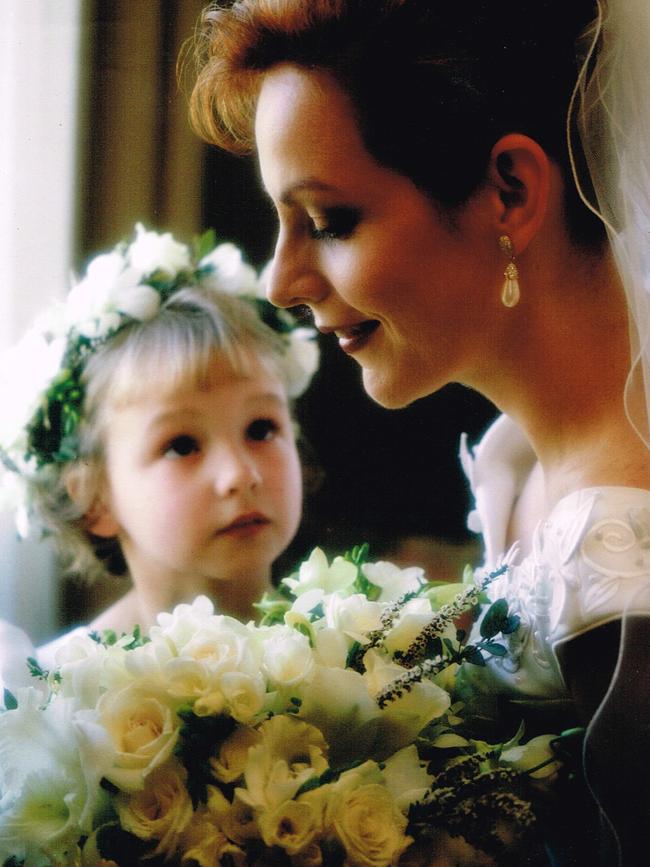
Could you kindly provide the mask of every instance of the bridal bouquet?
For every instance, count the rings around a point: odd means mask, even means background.
[[[485,655],[506,653],[497,637],[518,627],[501,599],[484,614],[478,639],[470,645],[456,623],[460,615],[480,604],[492,574],[476,580],[469,569],[462,584],[427,584],[420,569],[368,562],[366,546],[329,561],[319,548],[260,605],[258,625],[216,614],[205,596],[161,615],[149,634],[74,636],[59,652],[56,670],[44,671],[30,659],[35,686],[5,694],[5,710],[0,713],[0,863],[7,865],[252,865],[379,865],[435,863],[437,840],[462,836],[476,846],[497,853],[506,826],[518,835],[535,822],[525,788],[532,778],[554,773],[558,767],[550,735],[521,745],[521,731],[508,744],[489,744],[463,736],[461,710],[450,697],[454,671],[462,664],[485,664]],[[426,852],[426,860],[411,860],[418,849]]]

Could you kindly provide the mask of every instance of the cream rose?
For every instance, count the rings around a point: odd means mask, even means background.
[[[259,818],[259,822],[262,838],[267,846],[272,847],[276,846],[282,848],[291,856],[295,855],[308,848],[320,830],[319,813],[306,801],[287,800],[276,807],[263,813]]]
[[[110,766],[105,773],[106,777],[123,791],[137,791],[143,787],[146,776],[168,759],[174,748],[178,737],[180,721],[164,696],[157,697],[152,694],[143,694],[136,685],[130,685],[115,693],[107,693],[102,696],[94,713],[94,723],[106,731],[113,749]]]
[[[158,846],[150,854],[169,857],[177,852],[182,834],[192,818],[193,811],[191,801],[185,785],[185,771],[180,765],[169,764],[156,769],[148,776],[143,790],[129,795],[123,794],[118,797],[116,804],[122,828],[143,840],[155,840]]]
[[[412,838],[405,835],[408,820],[397,807],[393,798],[384,786],[371,783],[350,790],[331,799],[326,814],[327,825],[331,825],[346,851],[346,863],[352,867],[386,867],[397,864],[401,855],[412,842]]]

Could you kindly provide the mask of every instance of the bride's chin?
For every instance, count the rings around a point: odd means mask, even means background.
[[[387,409],[400,409],[410,404],[415,398],[410,395],[410,390],[406,389],[391,376],[389,371],[387,375],[370,367],[362,367],[362,380],[364,388],[369,397],[381,406]]]

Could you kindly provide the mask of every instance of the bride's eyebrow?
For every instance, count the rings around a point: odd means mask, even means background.
[[[315,178],[308,177],[290,185],[282,191],[279,200],[282,204],[288,205],[292,205],[296,203],[296,195],[302,192],[325,192],[340,195],[341,193],[337,187],[323,182]]]

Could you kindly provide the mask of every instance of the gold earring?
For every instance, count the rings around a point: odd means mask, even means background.
[[[504,281],[501,294],[501,300],[504,306],[511,308],[517,305],[520,299],[519,274],[515,261],[514,247],[509,236],[503,235],[499,237],[499,246],[501,250],[510,260],[505,269],[504,274]]]

